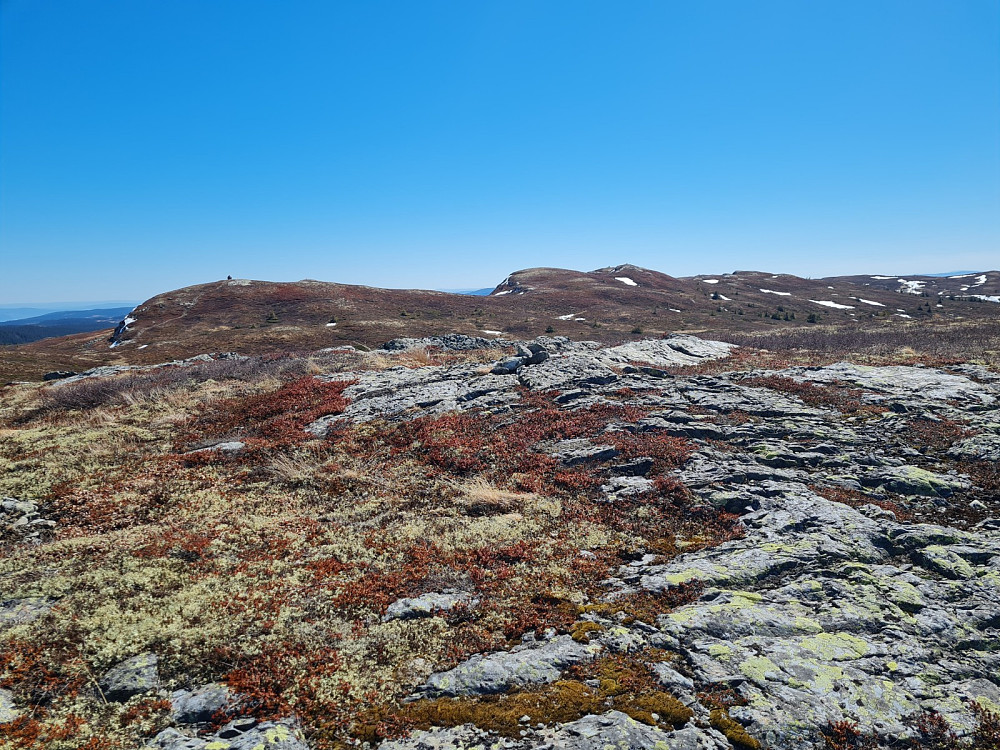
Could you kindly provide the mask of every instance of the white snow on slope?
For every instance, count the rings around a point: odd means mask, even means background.
[[[482,331],[481,332],[486,334],[493,335],[497,336],[502,335],[502,331],[493,330],[487,329],[482,329]]]
[[[711,284],[715,284],[719,283],[719,279],[702,279],[701,281],[704,283]]]
[[[759,290],[764,293],[779,295],[784,296],[791,296],[791,293],[771,290],[762,288]]]
[[[1000,296],[975,295],[969,295],[973,298],[991,302],[1000,303]]]
[[[845,305],[841,304],[831,301],[827,301],[809,300],[816,304],[832,308],[839,309],[854,309],[854,306]]]
[[[896,278],[897,277],[889,276],[871,276],[870,278],[878,280],[888,280]]]
[[[966,274],[962,275],[957,275],[947,277],[950,279],[967,278],[974,276],[976,274]]]
[[[901,313],[896,313],[897,316],[903,318],[911,319],[913,317],[909,315]]]
[[[137,321],[131,314],[126,316],[122,322],[122,328],[118,335],[124,334],[128,330],[128,326]],[[114,340],[109,346],[109,348],[115,348],[124,343],[131,343],[129,342],[124,342],[120,340]],[[131,312],[135,312],[135,308],[134,310]]]
[[[629,286],[639,286],[635,281],[628,277],[615,277],[615,279]]]
[[[859,302],[870,305],[882,307],[886,306],[880,302],[868,300],[861,298],[854,298]]]
[[[499,296],[506,295],[512,293],[513,290],[504,290],[506,291],[499,292],[494,295],[495,296]]]
[[[902,278],[897,279],[901,283],[901,287],[900,291],[911,294],[920,294],[922,289],[926,282],[914,280],[909,281]]]
[[[720,294],[718,295],[719,299],[727,301],[731,301],[731,298],[726,297],[725,295]]]
[[[977,286],[985,284],[987,281],[987,275],[983,274],[978,276],[972,286]]]

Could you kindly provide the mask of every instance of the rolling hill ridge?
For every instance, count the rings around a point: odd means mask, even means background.
[[[679,333],[707,334],[764,331],[816,325],[874,327],[898,326],[913,322],[946,324],[965,321],[996,321],[1000,312],[1000,272],[992,271],[947,277],[862,275],[812,279],[753,271],[681,278],[627,264],[586,272],[549,268],[526,269],[510,274],[486,297],[420,290],[400,290],[308,280],[290,283],[235,279],[212,282],[159,294],[136,307],[113,330],[37,342],[0,351],[0,376],[36,377],[50,369],[83,369],[103,364],[147,364],[209,352],[236,351],[249,354],[315,350],[346,345],[371,348],[397,337],[420,337],[452,333],[509,339],[529,339],[544,334],[614,343],[637,337]]]

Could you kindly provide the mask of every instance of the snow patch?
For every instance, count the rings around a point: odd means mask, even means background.
[[[495,296],[500,296],[512,293],[513,290],[504,290],[506,291],[499,292],[494,295]]]
[[[248,286],[252,284],[252,281],[249,279],[232,279],[227,282],[229,286]]]
[[[144,344],[138,347],[139,350],[147,348],[150,345],[146,344]]]
[[[970,297],[981,300],[991,302],[1000,303],[1000,296],[974,295],[970,295]]]
[[[912,316],[911,316],[907,314],[900,313],[896,313],[896,316],[903,318],[912,319]]]
[[[987,281],[987,275],[983,274],[978,276],[972,286],[979,286],[985,284]]]
[[[874,306],[885,307],[883,303],[878,302],[855,297],[854,299],[862,303]]]
[[[901,278],[898,279],[901,285],[900,291],[911,294],[920,294],[923,286],[925,286],[926,282],[914,280],[908,280]]]
[[[731,298],[726,297],[725,295],[719,294],[718,293],[718,298],[722,300],[729,301],[731,301]]]
[[[487,329],[481,329],[481,332],[490,335],[498,336],[502,335],[502,331],[493,330]]]
[[[719,283],[719,279],[702,279],[701,281],[704,283],[711,284],[715,284]]]
[[[565,315],[557,316],[557,319],[560,320],[564,321],[568,321],[575,318],[577,314],[569,314]]]
[[[338,324],[335,322],[332,322],[325,324],[327,328],[328,327],[334,327]]]
[[[831,301],[827,301],[809,300],[816,304],[832,308],[839,309],[854,309],[854,306],[845,305],[841,304]]]
[[[871,276],[870,278],[878,280],[890,280],[895,278],[897,277],[889,276]]]
[[[635,281],[628,277],[615,277],[615,279],[629,286],[637,287],[639,285]]]
[[[681,313],[681,310],[673,308],[668,308],[668,310],[669,310],[676,313]]]
[[[759,290],[763,293],[772,294],[783,296],[791,296],[791,293],[771,290],[762,288]]]
[[[947,277],[950,279],[966,278],[970,278],[976,274],[965,274],[963,275],[955,275]]]

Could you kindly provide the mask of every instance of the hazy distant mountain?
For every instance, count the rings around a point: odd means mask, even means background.
[[[445,289],[437,290],[448,293],[476,296],[488,296],[493,290],[492,286],[491,288],[473,289]]]
[[[22,344],[47,338],[101,330],[114,327],[133,307],[115,307],[99,309],[47,312],[39,315],[0,322],[0,345]]]
[[[19,323],[28,318],[36,317],[52,313],[84,313],[124,307],[133,308],[140,300],[95,300],[93,301],[79,302],[69,301],[45,303],[27,302],[18,304],[0,303],[0,322]]]
[[[953,271],[940,273],[924,274],[919,275],[938,278],[957,277],[963,275],[973,276],[982,273],[981,271],[972,271],[967,270],[963,271]]]

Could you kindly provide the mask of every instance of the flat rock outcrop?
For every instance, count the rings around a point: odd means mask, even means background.
[[[624,624],[586,614],[604,630],[584,643],[565,635],[527,641],[511,651],[477,655],[449,670],[430,675],[418,697],[483,696],[557,681],[567,668],[607,653],[635,651],[650,644],[679,655],[674,666],[654,665],[663,685],[695,710],[695,722],[670,734],[612,712],[537,731],[526,727],[521,740],[504,740],[472,726],[426,731],[382,746],[394,749],[487,746],[521,748],[726,748],[730,742],[709,722],[710,707],[699,704],[698,691],[731,690],[740,700],[729,711],[729,718],[766,748],[821,748],[823,727],[845,719],[886,740],[911,734],[913,716],[926,709],[941,713],[960,734],[972,727],[967,701],[1000,708],[1000,659],[993,645],[1000,636],[1000,533],[994,520],[1000,501],[982,490],[957,460],[992,460],[1000,440],[998,380],[924,367],[866,367],[844,363],[824,367],[690,376],[663,370],[727,355],[728,346],[681,337],[606,349],[560,341],[541,342],[548,356],[530,364],[528,348],[490,372],[469,365],[362,373],[346,393],[353,401],[344,414],[317,422],[309,429],[319,435],[337,420],[404,419],[456,410],[482,409],[494,413],[519,407],[519,389],[547,392],[566,409],[604,403],[612,392],[628,388],[648,416],[612,428],[635,433],[662,433],[690,438],[699,448],[675,477],[707,506],[741,514],[745,537],[659,564],[652,554],[625,567],[607,583],[607,601],[638,592],[662,593],[694,583],[703,588],[696,601],[659,617],[655,625]],[[609,478],[601,489],[606,501],[651,488],[642,459],[623,464],[609,444],[576,438],[536,447],[566,465],[602,466]],[[966,433],[948,452],[931,456],[911,447],[912,418],[935,424],[961,423]],[[775,375],[780,381],[830,389],[830,402],[802,401],[793,388],[767,387]],[[857,403],[846,412],[834,396],[848,390]],[[855,507],[831,500],[838,492],[854,493]],[[918,522],[943,516],[965,528]],[[888,500],[905,505],[908,518],[898,519]]]

